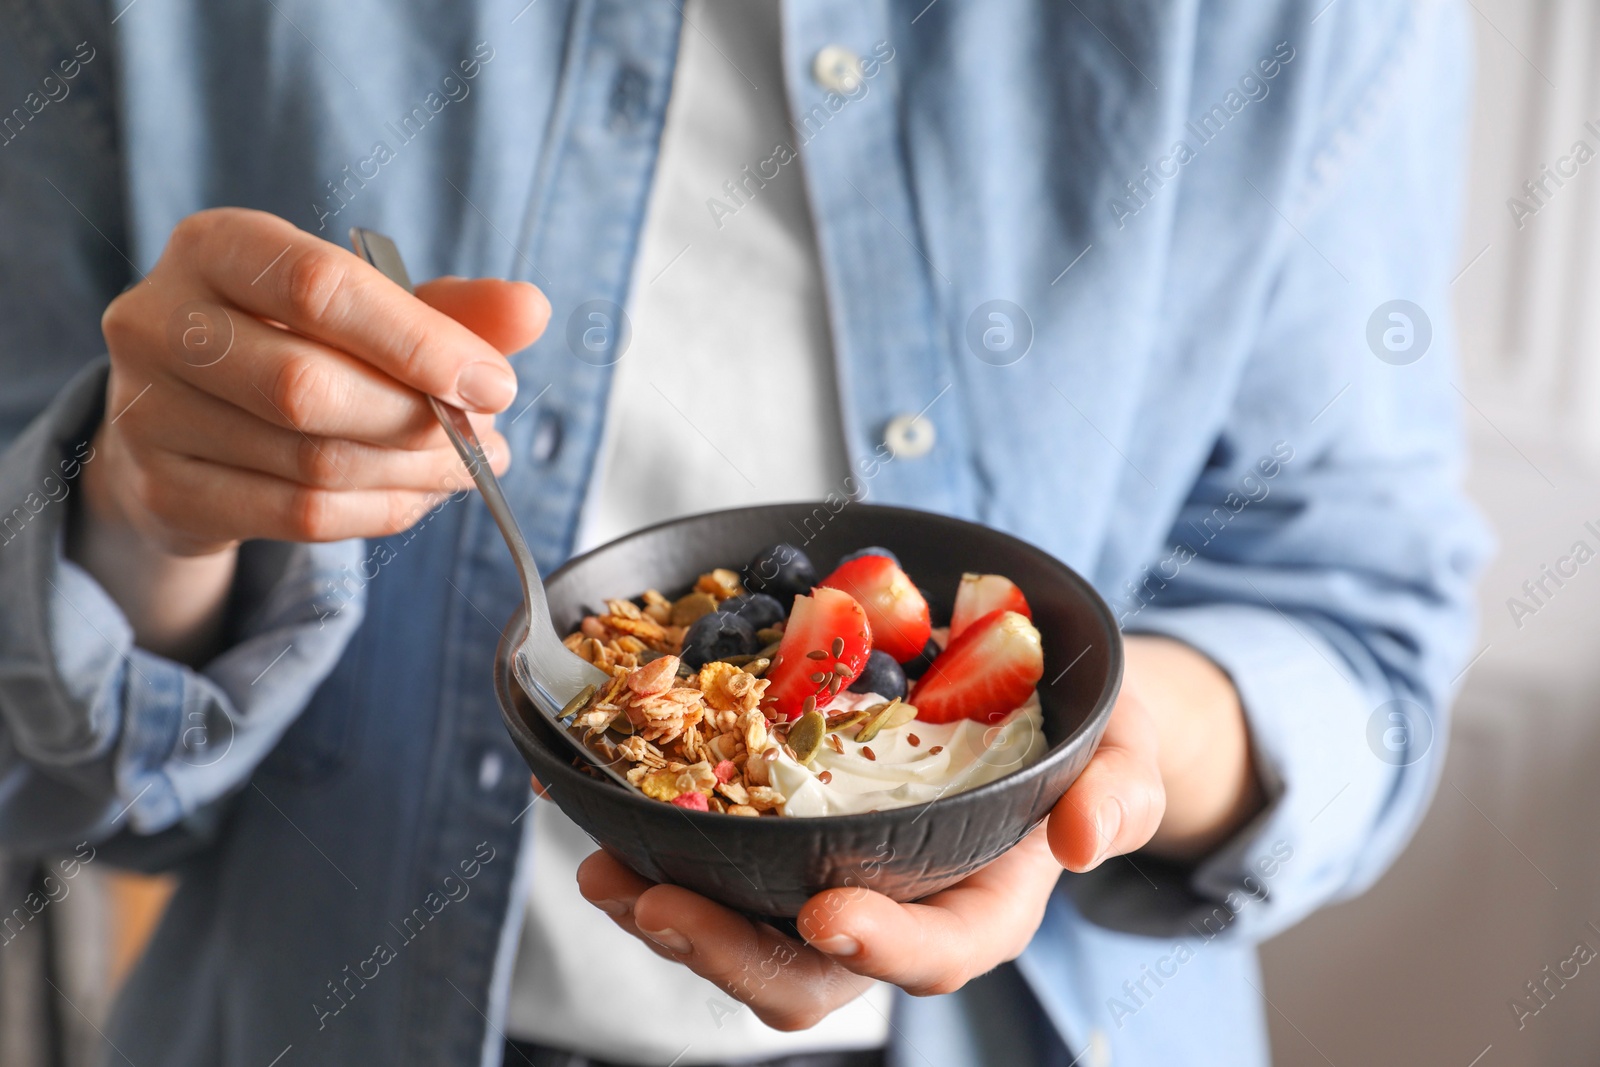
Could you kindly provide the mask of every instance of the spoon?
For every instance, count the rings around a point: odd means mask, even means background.
[[[465,465],[510,550],[523,588],[527,632],[512,656],[514,676],[533,705],[584,758],[614,780],[635,793],[643,793],[615,768],[616,757],[605,754],[594,734],[563,722],[585,704],[587,692],[610,685],[612,676],[566,648],[551,621],[546,594],[536,563],[517,521],[466,414],[454,406],[429,395],[428,402]],[[393,240],[373,231],[352,227],[350,234],[355,253],[409,293],[414,291],[405,267]]]

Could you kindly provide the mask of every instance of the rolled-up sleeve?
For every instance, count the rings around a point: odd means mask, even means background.
[[[360,542],[291,546],[247,544],[241,551],[239,585],[253,595],[235,598],[231,646],[197,671],[139,648],[123,612],[86,571],[62,557],[63,529],[82,466],[97,460],[89,443],[103,407],[105,364],[81,373],[0,457],[0,845],[21,852],[108,838],[125,828],[147,836],[202,818],[208,807],[244,785],[334,666],[361,620],[364,604],[359,584],[342,580],[360,559]]]
[[[1153,936],[1268,937],[1325,903],[1364,890],[1386,869],[1419,823],[1441,774],[1450,699],[1474,652],[1474,583],[1490,542],[1463,490],[1462,392],[1457,380],[1451,310],[1467,80],[1459,12],[1413,19],[1368,62],[1350,58],[1349,86],[1341,120],[1326,123],[1297,175],[1273,184],[1266,163],[1252,179],[1281,218],[1277,268],[1217,443],[1171,527],[1164,556],[1136,583],[1142,596],[1123,619],[1126,632],[1168,635],[1203,652],[1231,676],[1243,705],[1266,804],[1259,816],[1201,864],[1179,868],[1136,856],[1064,885],[1085,913],[1101,924]],[[1338,58],[1338,34],[1331,31],[1320,54]]]

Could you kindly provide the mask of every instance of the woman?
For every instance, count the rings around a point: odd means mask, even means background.
[[[180,873],[180,891],[107,1030],[107,1062],[726,1063],[1265,1063],[1254,943],[1378,876],[1418,820],[1439,768],[1445,701],[1469,641],[1468,593],[1483,541],[1460,496],[1448,309],[1463,82],[1461,17],[1453,5],[1380,3],[738,4],[233,5],[149,1],[17,12],[0,85],[13,110],[0,151],[5,457],[0,463],[0,707],[5,767],[0,843],[20,853],[92,842],[108,860]],[[1093,577],[1128,632],[1128,676],[1104,746],[1044,827],[988,869],[920,906],[844,891],[813,900],[801,944],[673,887],[651,887],[592,847],[518,775],[488,687],[496,630],[518,598],[503,545],[463,481],[421,394],[460,402],[477,416],[542,566],[645,522],[718,505],[853,495],[968,516],[1020,534]],[[352,224],[391,233],[424,284],[411,299],[337,246]]]

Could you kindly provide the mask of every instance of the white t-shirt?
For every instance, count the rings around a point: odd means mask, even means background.
[[[794,147],[780,60],[779,8],[775,0],[688,0],[671,102],[631,296],[632,343],[616,368],[598,474],[585,515],[579,548],[589,547],[654,522],[709,509],[792,500],[817,500],[842,489],[847,470],[820,268],[798,159],[759,189],[749,184],[736,213],[712,212],[707,201],[731,204],[723,184],[772,156],[778,144]],[[686,1065],[765,1058],[810,1051],[880,1047],[888,1037],[889,987],[860,978],[865,994],[808,1032],[773,1031],[720,989],[648,950],[580,896],[575,871],[595,843],[551,803],[533,806],[533,882],[507,1010],[508,1035],[619,1062]]]

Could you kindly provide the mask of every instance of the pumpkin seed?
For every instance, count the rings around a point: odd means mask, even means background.
[[[906,724],[916,718],[917,708],[913,705],[900,702],[886,722],[884,728],[892,728]]]
[[[826,728],[824,718],[821,712],[813,710],[802,715],[791,727],[788,733],[787,743],[796,761],[805,764],[809,764],[822,744]]]
[[[756,677],[762,677],[771,664],[771,659],[759,656],[752,659],[749,663],[745,664],[743,669],[748,673]]]
[[[842,712],[828,717],[827,725],[830,730],[844,730],[865,720],[868,716],[868,710],[858,709],[857,710]]]
[[[783,634],[783,630],[776,627],[768,627],[757,630],[757,639],[765,645],[771,645],[775,649]],[[762,655],[769,654],[764,650]]]
[[[577,713],[585,707],[596,692],[596,686],[591,684],[585,687],[564,706],[559,715],[558,719],[565,719]]]
[[[874,739],[885,726],[891,716],[895,714],[895,710],[900,704],[898,698],[883,704],[875,705],[867,710],[870,717],[858,729],[855,739],[858,743],[864,744]]]

